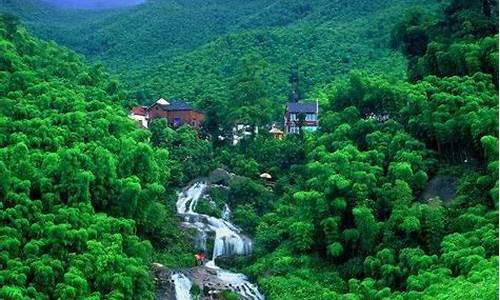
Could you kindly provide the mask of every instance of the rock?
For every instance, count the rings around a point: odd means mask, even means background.
[[[209,268],[206,268],[207,275],[208,274],[215,276],[217,275],[217,271],[213,269]]]
[[[227,184],[233,175],[227,171],[221,168],[217,168],[209,174],[208,179],[209,183],[214,184]]]
[[[447,176],[436,176],[430,180],[425,190],[422,195],[423,200],[428,201],[435,198],[439,197],[443,202],[447,202],[451,200],[455,197],[457,190],[457,179],[453,177]]]
[[[154,281],[156,285],[156,293],[155,300],[170,300],[175,299],[175,289],[171,280],[172,271],[168,269],[162,265],[158,263],[152,263],[150,269],[153,276]]]
[[[224,269],[228,269],[232,266],[236,265],[239,259],[241,259],[241,257],[235,256],[219,256],[221,257],[217,257],[216,262],[217,266],[218,266]]]

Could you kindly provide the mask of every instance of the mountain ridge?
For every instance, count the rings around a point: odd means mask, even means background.
[[[379,58],[387,65],[393,65],[387,73],[393,73],[398,78],[404,77],[405,67],[404,57],[388,48],[388,32],[399,16],[397,12],[422,2],[411,0],[387,1],[367,1],[359,0],[352,3],[344,0],[329,1],[323,0],[308,1],[298,0],[282,1],[262,0],[242,2],[233,0],[173,1],[151,0],[140,6],[103,12],[83,12],[77,16],[78,23],[64,27],[72,13],[67,11],[58,11],[52,19],[35,18],[33,12],[26,12],[21,16],[35,33],[72,48],[94,62],[101,62],[122,79],[136,94],[140,94],[139,101],[150,101],[159,94],[174,97],[188,97],[201,102],[208,95],[215,94],[211,87],[228,90],[227,81],[232,77],[241,57],[254,51],[272,67],[266,73],[272,85],[278,84],[277,92],[269,94],[269,98],[282,98],[287,96],[288,75],[296,57],[301,57],[295,63],[304,67],[312,78],[306,89],[311,92],[316,85],[324,85],[353,67],[363,67],[368,64],[367,57]],[[315,57],[325,65],[311,68],[307,56]],[[175,78],[181,69],[183,79],[179,86],[171,88],[171,82],[180,81]],[[265,45],[265,39],[275,39],[278,43],[270,48]],[[217,62],[214,56],[225,56],[225,61]],[[348,65],[338,64],[339,60],[354,62]],[[205,77],[208,84],[197,83]],[[338,48],[337,54],[332,54],[333,48]],[[315,34],[314,39],[308,38],[308,34]],[[430,8],[432,1],[425,1]]]

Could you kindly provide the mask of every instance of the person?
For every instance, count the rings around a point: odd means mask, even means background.
[[[206,256],[205,252],[201,251],[196,254],[195,253],[196,266],[202,266],[204,264],[206,257]]]
[[[196,254],[194,255],[195,259],[195,266],[198,266],[199,264],[200,258],[199,254]]]

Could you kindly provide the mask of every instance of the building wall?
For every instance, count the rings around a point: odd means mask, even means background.
[[[200,112],[194,111],[192,111],[191,114],[192,121],[191,125],[196,128],[200,128],[201,126],[201,122],[202,122],[204,118],[204,114]]]
[[[294,133],[298,133],[298,116],[296,121],[291,120],[291,113],[287,111],[286,110],[284,119],[285,125],[284,123],[285,134]],[[303,129],[310,131],[315,131],[317,128],[319,124],[319,116],[315,113],[313,113],[317,116],[315,121],[310,121],[304,120],[304,125]]]
[[[197,129],[201,128],[201,123],[204,117],[204,114],[200,112],[192,110],[167,111],[162,108],[161,105],[155,104],[148,109],[147,115],[143,117],[137,115],[131,114],[131,117],[143,123],[142,117],[143,118],[148,121],[151,121],[156,118],[166,118],[170,126],[177,127],[182,125],[187,124]]]
[[[168,120],[170,126],[174,126],[175,127],[180,126],[184,124],[187,124],[195,128],[200,128],[201,124],[201,122],[203,119],[203,115],[202,113],[191,110],[187,110],[183,111],[168,111],[166,116]]]
[[[132,119],[137,121],[142,127],[147,128],[148,126],[148,121],[146,117],[146,116],[130,114],[129,117]]]
[[[156,104],[154,104],[148,111],[148,116],[150,119],[159,118],[168,118],[168,116],[167,111],[163,110],[160,105]]]

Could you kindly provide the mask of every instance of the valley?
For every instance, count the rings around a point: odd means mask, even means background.
[[[120,1],[0,0],[0,300],[48,299],[269,300],[498,299],[498,197],[499,109],[498,76],[498,3],[494,1],[334,0],[175,0]]]

